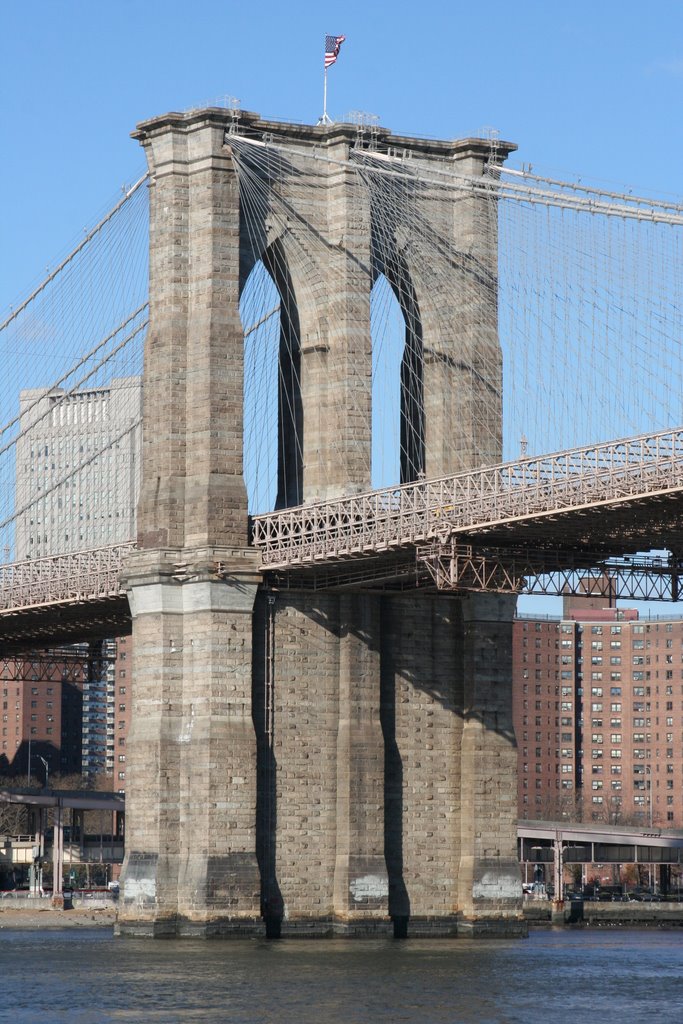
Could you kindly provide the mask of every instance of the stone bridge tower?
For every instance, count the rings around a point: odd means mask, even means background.
[[[281,506],[369,489],[371,362],[370,291],[377,274],[385,274],[403,310],[407,330],[402,376],[403,480],[440,475],[501,459],[501,360],[497,337],[495,211],[483,231],[482,200],[469,195],[440,213],[462,258],[427,266],[386,189],[373,188],[373,168],[361,176],[351,158],[360,138],[353,125],[311,127],[262,121],[257,115],[211,109],[162,116],[138,126],[150,169],[150,327],[145,356],[142,488],[138,513],[138,548],[125,574],[134,622],[133,725],[128,747],[127,848],[119,924],[122,933],[162,935],[331,934],[516,934],[522,930],[516,844],[516,763],[511,717],[511,636],[514,599],[488,595],[457,596],[271,589],[260,570],[258,553],[250,546],[243,464],[243,333],[238,306],[241,289],[258,257],[270,270],[281,297],[281,360],[296,361],[296,385],[282,403],[278,501]],[[273,137],[284,146],[293,185],[279,196],[293,213],[289,231],[265,212],[247,239],[237,160]],[[433,143],[379,131],[375,139],[379,160],[397,146],[426,168],[446,165],[472,177],[515,147],[472,140]],[[429,223],[436,200],[426,186],[415,217]],[[313,250],[295,229],[300,219],[308,224],[319,246]],[[324,155],[311,172],[311,152]]]

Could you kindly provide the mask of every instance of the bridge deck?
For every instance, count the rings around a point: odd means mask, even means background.
[[[520,547],[552,552],[559,563],[583,552],[619,555],[659,548],[683,552],[683,427],[671,430],[484,468],[451,476],[306,505],[254,517],[252,542],[261,553],[263,570],[303,574],[324,570],[332,587],[338,567],[344,564],[352,582],[384,582],[404,575],[419,545],[441,545],[444,551],[453,541],[519,551]],[[61,640],[130,631],[130,613],[118,579],[125,559],[135,545],[131,544],[0,566],[0,644],[30,636],[53,643],[56,633]]]
[[[622,553],[660,546],[669,547],[683,536],[677,513],[683,487],[683,428],[483,468],[436,480],[424,481],[313,504],[254,517],[254,543],[261,551],[265,569],[303,568],[363,555],[371,555],[460,536],[493,544],[528,544],[556,549],[586,548]]]

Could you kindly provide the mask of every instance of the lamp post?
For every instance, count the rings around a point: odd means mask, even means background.
[[[49,765],[46,759],[39,755],[37,755],[39,760],[41,761],[45,769],[45,788],[48,789],[49,775]]]
[[[561,832],[557,829],[555,838],[554,859],[554,902],[557,909],[561,910],[563,906],[563,853]]]

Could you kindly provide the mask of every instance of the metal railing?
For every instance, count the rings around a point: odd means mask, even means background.
[[[70,603],[101,599],[118,595],[121,591],[119,577],[124,559],[134,548],[134,543],[130,542],[86,551],[43,557],[27,561],[0,565],[0,611],[18,611],[65,602]]]
[[[309,565],[366,553],[378,553],[477,529],[628,498],[669,492],[683,488],[683,427],[670,430],[529,458],[441,478],[311,504],[253,517],[253,543],[261,552],[264,567],[273,569]]]
[[[532,518],[540,519],[562,512],[683,490],[683,427],[506,463],[451,476],[314,503],[254,517],[252,542],[261,553],[263,569],[286,569],[338,562],[348,557],[404,550],[429,541],[445,542],[452,536]],[[133,542],[0,566],[0,612],[10,613],[57,604],[100,600],[122,594],[119,578],[125,557],[135,548]]]

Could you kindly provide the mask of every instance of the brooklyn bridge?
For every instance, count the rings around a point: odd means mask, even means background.
[[[511,717],[512,620],[518,594],[583,591],[676,601],[683,564],[683,428],[680,422],[681,248],[683,206],[541,177],[506,164],[516,147],[495,137],[441,141],[402,136],[368,123],[310,126],[268,121],[244,110],[212,108],[158,117],[136,128],[149,168],[0,326],[5,375],[0,453],[0,644],[4,653],[132,633],[134,720],[127,748],[129,774],[121,933],[152,935],[512,935],[524,932],[516,848],[516,759]]]

